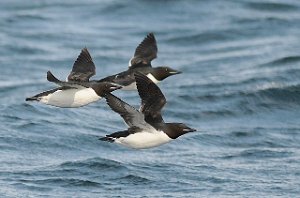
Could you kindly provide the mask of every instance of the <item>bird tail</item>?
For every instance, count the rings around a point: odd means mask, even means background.
[[[110,142],[113,143],[115,141],[114,138],[110,137],[106,137],[108,136],[99,138],[99,140],[104,141]]]
[[[49,82],[53,82],[55,83],[62,82],[56,78],[49,70],[47,73],[47,79]]]
[[[40,99],[38,97],[34,96],[33,97],[29,97],[24,100],[26,101],[39,101]]]

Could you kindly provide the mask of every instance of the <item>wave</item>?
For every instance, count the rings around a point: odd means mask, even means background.
[[[101,158],[91,158],[93,159],[89,159],[82,161],[78,161],[64,162],[57,167],[65,169],[66,167],[67,169],[74,168],[85,168],[90,169],[95,171],[107,169],[113,170],[113,169],[117,170],[121,170],[126,167],[121,163],[117,161]]]
[[[203,94],[197,96],[184,94],[178,97],[183,100],[188,101],[200,102],[198,101],[206,101],[211,102],[229,99],[252,99],[260,103],[264,103],[266,105],[271,104],[271,102],[282,103],[287,103],[291,106],[296,105],[300,105],[300,84],[292,85],[288,85],[273,83],[267,83],[248,90],[235,90],[217,93],[217,92],[207,94],[203,93]],[[217,87],[219,86],[224,89],[225,84],[219,84],[217,85],[207,85],[210,86]],[[252,81],[248,81],[247,83]],[[241,85],[236,85],[239,86]]]
[[[283,11],[281,12],[288,11],[295,11],[299,9],[299,7],[295,5],[285,3],[265,2],[248,2],[244,4],[249,8],[260,11]]]
[[[292,107],[299,106],[300,104],[300,85],[277,86],[275,84],[275,87],[264,88],[256,90],[257,91],[247,93],[243,92],[240,93],[241,96],[249,98],[249,97],[255,99],[258,103],[259,104],[265,107],[274,107],[274,105],[278,106],[279,105],[283,105],[286,107]]]
[[[248,90],[242,90],[245,85],[234,88],[230,86],[228,89],[229,91],[223,91],[224,87],[220,84],[220,88],[214,87],[211,92],[206,88],[202,88],[207,91],[203,93],[191,92],[183,92],[178,96],[176,101],[171,101],[167,103],[173,108],[166,108],[165,112],[171,117],[175,119],[179,117],[185,120],[208,120],[232,118],[241,118],[241,116],[251,115],[255,115],[272,111],[282,110],[285,111],[294,111],[300,108],[300,85],[287,85],[272,83],[268,83],[255,87],[247,84]],[[191,91],[191,88],[187,89]]]
[[[300,62],[300,56],[287,56],[285,57],[284,57],[274,60],[271,61],[263,64],[260,66],[283,66],[289,64],[296,63]]]
[[[136,175],[130,174],[127,175],[119,178],[114,179],[117,180],[119,182],[129,184],[127,183],[138,184],[145,184],[151,182],[151,180],[147,179],[147,178]]]
[[[47,179],[22,179],[18,181],[22,183],[23,184],[30,184],[41,185],[54,186],[71,187],[98,187],[103,186],[99,183],[94,181],[81,179],[73,178],[49,178]]]
[[[222,158],[230,159],[235,158],[244,158],[249,160],[254,158],[257,159],[275,158],[283,158],[288,157],[292,155],[292,152],[285,151],[281,151],[266,149],[247,149],[236,154],[228,155]]]
[[[230,39],[232,35],[230,31],[216,32],[218,31],[213,31],[209,32],[205,32],[189,35],[179,36],[179,35],[165,40],[166,42],[171,43],[191,45],[199,45],[201,42],[202,44],[205,43],[213,42],[224,41]]]

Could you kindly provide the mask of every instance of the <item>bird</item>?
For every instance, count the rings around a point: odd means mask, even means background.
[[[47,73],[47,80],[56,83],[59,87],[49,90],[43,92],[31,97],[26,98],[26,101],[37,101],[49,105],[65,108],[72,108],[84,106],[88,104],[96,101],[102,98],[102,95],[107,92],[111,92],[118,89],[122,88],[121,86],[114,83],[108,82],[104,82],[90,81],[89,78],[94,75],[95,75],[96,71],[92,58],[87,48],[83,48],[80,54],[74,63],[71,73],[69,74],[66,82],[58,80],[49,70]]]
[[[134,55],[129,61],[129,68],[125,71],[109,76],[99,80],[101,82],[107,81],[108,82],[112,82],[122,86],[122,90],[137,90],[134,74],[137,72],[147,75],[154,83],[158,83],[170,76],[182,73],[182,72],[171,68],[167,66],[152,67],[151,62],[153,59],[157,58],[157,51],[158,53],[157,43],[155,37],[153,33],[149,33],[137,47],[135,51]]]
[[[104,137],[99,138],[100,140],[120,144],[127,147],[137,149],[143,149],[155,147],[164,144],[173,140],[184,134],[196,131],[196,129],[191,128],[182,123],[165,123],[161,114],[161,110],[166,103],[165,97],[157,85],[145,75],[141,73],[136,73],[135,76],[138,92],[141,99],[141,105],[139,110],[138,110],[110,93],[106,93],[104,96],[109,107],[123,118],[128,127],[127,130],[120,131],[107,135]]]

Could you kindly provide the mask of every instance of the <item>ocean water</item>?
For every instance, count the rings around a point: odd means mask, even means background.
[[[29,1],[13,0],[1,0],[0,8],[0,197],[194,197],[300,197],[300,2],[296,0],[281,1],[277,0],[179,1],[149,1],[93,0],[83,1],[33,0]],[[76,109],[62,109],[31,102],[25,102],[25,98],[56,86],[46,81],[46,72],[50,70],[61,79],[65,79],[81,49],[87,46],[98,69],[94,80],[125,70],[136,47],[149,32],[154,32],[158,45],[158,58],[152,62],[154,66],[167,65],[182,71],[182,74],[168,78],[159,85],[166,97],[168,102],[163,111],[164,119],[168,122],[183,122],[199,131],[185,135],[170,143],[147,150],[135,150],[100,141],[98,137],[126,128],[120,116],[109,109],[104,100]],[[138,107],[140,102],[137,92],[113,92],[125,101]]]

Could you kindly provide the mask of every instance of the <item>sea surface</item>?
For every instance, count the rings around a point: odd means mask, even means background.
[[[126,1],[118,0],[88,1],[34,0],[0,0],[0,197],[130,197],[169,197],[300,197],[300,0],[244,0],[188,1],[172,0],[156,1],[136,0]],[[136,47],[149,32],[154,32],[158,45],[158,58],[152,62],[153,66],[167,65],[184,73],[170,77],[159,85],[168,102],[162,112],[166,122],[182,122],[198,130],[162,146],[146,150],[135,150],[97,140],[102,136],[126,128],[121,117],[110,109],[104,100],[79,108],[70,109],[58,108],[34,102],[25,102],[25,98],[57,86],[46,81],[46,72],[50,70],[61,79],[65,79],[82,48],[88,48],[98,69],[93,79],[98,79],[126,70]],[[141,103],[137,92],[115,91],[116,95],[136,107]]]

